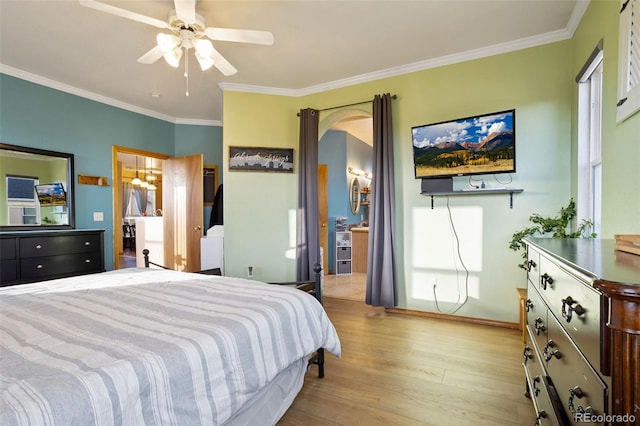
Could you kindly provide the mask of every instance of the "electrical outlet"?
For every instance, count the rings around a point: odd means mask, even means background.
[[[253,278],[254,276],[253,266],[248,266],[247,269],[247,278]]]

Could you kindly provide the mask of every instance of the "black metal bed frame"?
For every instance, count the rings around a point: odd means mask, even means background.
[[[289,286],[308,293],[314,296],[322,306],[322,299],[321,276],[322,267],[319,263],[315,263],[313,270],[315,273],[315,280],[303,281],[279,282],[269,282],[268,284]],[[324,378],[324,348],[319,348],[314,355],[310,358],[309,363],[318,366],[318,378]],[[172,270],[171,268],[152,262],[149,258],[149,250],[144,248],[142,252],[144,257],[145,268],[148,268],[153,265],[163,269]],[[204,273],[202,270],[197,273]]]

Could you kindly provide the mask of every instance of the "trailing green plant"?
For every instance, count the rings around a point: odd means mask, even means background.
[[[517,266],[524,269],[527,256],[524,243],[522,242],[523,238],[530,236],[549,236],[555,238],[594,238],[598,235],[592,231],[593,227],[593,222],[589,220],[582,220],[578,225],[575,231],[569,231],[569,225],[576,215],[575,201],[571,198],[569,204],[565,207],[561,208],[558,216],[554,217],[543,217],[536,213],[531,215],[529,219],[534,225],[525,228],[513,234],[509,246],[512,250],[517,251],[522,250],[522,254],[523,262]]]

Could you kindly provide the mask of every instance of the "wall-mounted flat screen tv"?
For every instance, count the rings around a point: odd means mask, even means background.
[[[35,185],[36,192],[39,202],[41,206],[63,206],[67,205],[67,196],[62,183],[52,183],[46,184]]]
[[[515,109],[503,111],[412,127],[412,135],[415,178],[441,178],[470,175],[508,173],[516,172],[516,148]]]

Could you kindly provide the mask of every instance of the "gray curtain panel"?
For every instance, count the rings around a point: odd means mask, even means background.
[[[297,215],[297,281],[308,281],[314,278],[313,265],[320,262],[320,252],[318,214],[318,184],[317,179],[318,157],[318,135],[319,111],[312,109],[302,109],[300,113],[299,160],[298,206]]]
[[[122,185],[122,218],[126,217],[129,205],[131,192],[133,186],[131,183],[127,182],[123,182]]]
[[[366,303],[373,306],[396,307],[398,302],[396,263],[394,250],[395,244],[394,226],[395,222],[394,162],[393,148],[392,97],[389,93],[382,95],[375,95],[373,102],[373,156],[372,171],[373,175],[371,195],[369,244],[366,293]]]

